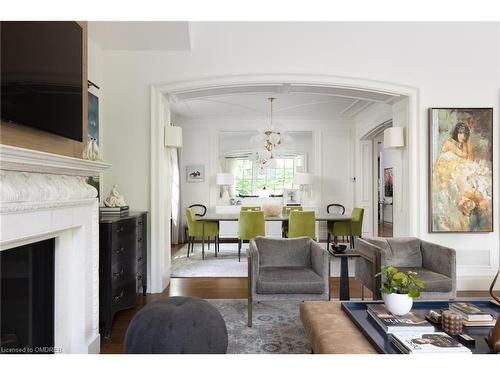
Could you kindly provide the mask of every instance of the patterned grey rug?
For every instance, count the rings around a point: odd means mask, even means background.
[[[254,303],[253,314],[253,325],[250,329],[247,325],[247,301],[242,299],[227,300],[221,299],[219,300],[207,300],[217,308],[225,320],[228,333],[228,354],[264,354],[268,353],[281,354],[310,354],[311,350],[299,316],[299,308],[300,302],[283,301]]]
[[[187,245],[178,250],[171,260],[171,277],[247,277],[247,271],[246,250],[249,244],[243,244],[241,262],[238,262],[238,255],[237,244],[228,243],[220,244],[220,251],[215,258],[213,244],[209,251],[205,244],[205,259],[202,260],[201,244],[195,244],[194,249],[194,253],[187,257]],[[332,260],[331,271],[332,276],[340,276],[340,260],[336,258]],[[353,260],[349,259],[349,273],[353,277],[354,265]],[[325,246],[325,244],[320,245]]]

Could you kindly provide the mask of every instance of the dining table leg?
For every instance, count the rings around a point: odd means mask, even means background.
[[[204,254],[205,238],[205,224],[203,221],[202,230],[202,260],[204,260]]]

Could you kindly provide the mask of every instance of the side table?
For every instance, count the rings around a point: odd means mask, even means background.
[[[353,250],[347,250],[341,253],[336,252],[329,248],[328,250],[333,257],[340,258],[341,263],[340,266],[340,279],[339,292],[340,300],[343,301],[350,300],[349,283],[348,260],[349,258],[353,258],[361,256],[355,251]]]

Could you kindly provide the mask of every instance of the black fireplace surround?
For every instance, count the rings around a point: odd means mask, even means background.
[[[0,354],[48,354],[54,352],[54,262],[55,240],[53,238],[7,250],[0,251],[0,293],[1,311],[0,320],[1,324],[0,331]]]

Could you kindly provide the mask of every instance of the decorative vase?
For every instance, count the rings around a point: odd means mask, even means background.
[[[384,293],[383,292],[382,297],[386,307],[392,314],[400,316],[409,313],[412,307],[413,303],[413,299],[406,294],[402,294],[392,293],[388,294]]]

